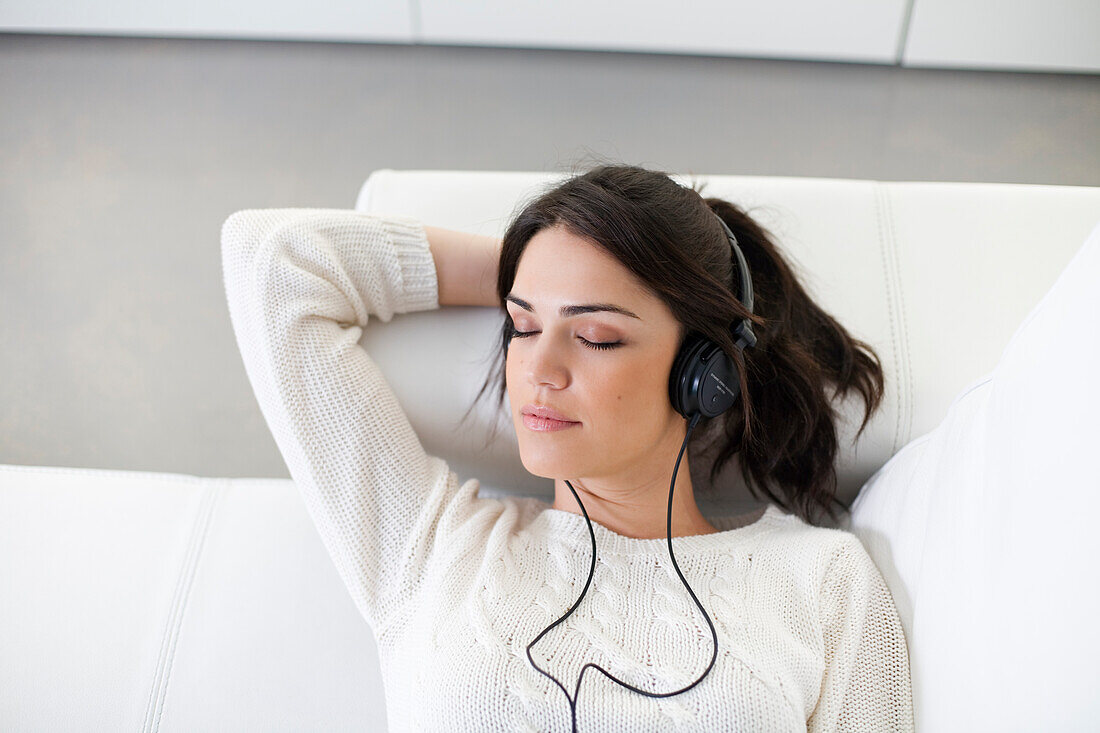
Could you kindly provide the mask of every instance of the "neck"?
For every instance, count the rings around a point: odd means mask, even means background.
[[[668,537],[668,495],[670,478],[670,474],[646,480],[642,483],[600,478],[577,478],[570,481],[591,521],[623,536],[639,539],[655,539]],[[680,466],[673,494],[672,521],[672,537],[715,533],[719,531],[706,520],[696,505],[686,455]],[[581,508],[563,479],[556,479],[553,508],[584,516]]]

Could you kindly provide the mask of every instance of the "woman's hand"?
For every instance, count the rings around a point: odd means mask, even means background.
[[[501,242],[499,238],[480,235],[423,225],[436,268],[439,306],[500,306],[496,288]]]

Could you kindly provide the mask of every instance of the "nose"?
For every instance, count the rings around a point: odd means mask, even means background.
[[[535,387],[546,386],[555,389],[561,389],[568,385],[569,377],[569,370],[567,362],[567,348],[560,343],[559,337],[548,335],[545,331],[533,339],[528,339],[523,356],[528,382]]]

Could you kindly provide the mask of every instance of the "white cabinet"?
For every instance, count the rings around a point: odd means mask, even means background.
[[[307,3],[279,0],[3,0],[0,4],[0,31],[57,33],[434,44],[643,52],[854,62],[948,68],[1087,72],[1100,73],[1100,0],[698,0],[675,2],[651,0],[311,0]]]

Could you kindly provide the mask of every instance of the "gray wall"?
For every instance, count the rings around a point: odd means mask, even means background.
[[[289,477],[247,382],[228,319],[222,286],[218,234],[223,219],[236,209],[262,207],[352,207],[360,185],[374,168],[564,170],[588,153],[676,172],[920,180],[1100,185],[1100,77],[1093,75],[926,70],[875,65],[597,52],[430,46],[87,37],[0,34],[0,223],[0,463],[175,472],[207,476]]]

